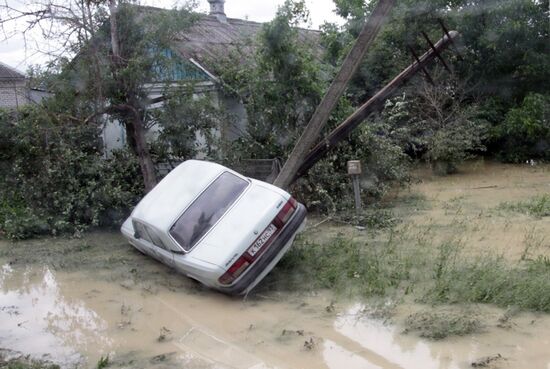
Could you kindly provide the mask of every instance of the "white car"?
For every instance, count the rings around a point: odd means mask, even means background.
[[[258,284],[272,269],[290,247],[297,233],[305,223],[306,211],[304,206],[293,199],[287,192],[270,184],[242,176],[236,172],[218,164],[195,160],[189,160],[181,164],[172,171],[152,190],[142,199],[122,226],[121,231],[133,246],[163,263],[208,286],[228,294],[245,294]]]

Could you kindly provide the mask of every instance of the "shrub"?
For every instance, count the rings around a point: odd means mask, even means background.
[[[506,115],[504,122],[497,128],[497,135],[500,139],[501,143],[501,147],[500,156],[503,160],[516,163],[534,159],[550,160],[550,95],[545,95],[532,93],[527,96],[519,107],[510,110]]]
[[[141,193],[142,184],[138,164],[134,157],[123,152],[117,153],[109,160],[104,160],[101,151],[98,127],[78,124],[54,118],[40,106],[26,107],[15,115],[0,115],[0,132],[11,132],[9,137],[3,136],[7,145],[0,147],[3,174],[0,191],[0,233],[9,238],[18,239],[41,235],[80,231],[90,226],[107,226],[118,225]]]

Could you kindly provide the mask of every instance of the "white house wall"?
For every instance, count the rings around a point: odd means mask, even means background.
[[[211,82],[204,82],[195,85],[193,96],[194,100],[206,95],[210,95],[214,106],[218,108],[223,108],[234,118],[230,122],[226,122],[222,127],[219,127],[212,133],[219,138],[232,141],[242,136],[246,128],[247,121],[245,108],[238,99],[224,95],[220,92],[215,84]],[[123,149],[127,142],[125,127],[117,121],[111,121],[107,120],[101,134],[104,146],[104,152],[106,157],[111,157],[113,151]],[[161,97],[165,89],[165,85],[153,84],[144,86],[148,92],[148,98],[152,100]],[[204,158],[207,149],[206,138],[201,134],[197,134],[196,139],[196,143],[199,153],[196,158]],[[146,134],[148,140],[155,140],[161,129],[159,125],[155,124],[149,128]],[[162,108],[164,102],[159,102],[149,106],[150,110]]]
[[[1,81],[0,79],[0,108],[16,108],[20,107],[29,103],[28,91],[25,80],[11,80]]]

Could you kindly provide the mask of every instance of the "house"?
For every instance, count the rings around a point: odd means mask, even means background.
[[[244,59],[256,52],[256,40],[262,29],[262,23],[239,19],[228,18],[225,13],[224,4],[226,0],[207,0],[210,4],[210,14],[201,14],[189,29],[177,36],[172,49],[164,51],[167,57],[180,58],[179,69],[170,72],[169,79],[176,83],[188,82],[193,83],[195,95],[208,94],[217,106],[223,106],[237,121],[224,127],[219,127],[219,134],[222,139],[231,141],[241,136],[245,130],[247,122],[246,110],[241,101],[233,95],[229,94],[226,88],[215,74],[219,66],[215,63],[225,59],[230,53],[240,53]],[[124,129],[118,122],[108,122],[103,131],[103,140],[106,153],[124,147],[126,142]],[[319,51],[319,44],[320,32],[311,30],[299,29],[300,42]],[[158,101],[162,100],[162,95],[166,82],[166,78],[162,83],[152,83],[145,86],[149,94],[150,101]],[[160,101],[150,106],[151,109],[162,106]],[[153,126],[152,131],[154,135],[155,128]],[[157,8],[148,8],[153,11]]]
[[[13,68],[1,62],[0,63],[0,109],[16,109],[28,104],[40,101],[48,95],[47,92],[29,87],[28,81],[25,75]]]
[[[29,91],[25,75],[24,75],[15,69],[1,62],[0,63],[0,108],[6,108],[11,109],[18,108],[26,104],[30,101]]]

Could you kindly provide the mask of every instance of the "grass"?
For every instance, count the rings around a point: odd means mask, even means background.
[[[0,368],[3,369],[60,369],[60,366],[45,361],[33,360],[26,356],[22,356],[14,358],[7,360],[6,356],[9,352],[0,348]]]
[[[304,239],[298,239],[288,254],[260,286],[260,290],[271,290],[330,289],[342,295],[369,297],[379,296],[401,299],[409,295],[414,300],[437,305],[471,303],[489,303],[505,308],[514,307],[524,310],[550,313],[550,258],[541,256],[537,258],[524,258],[515,263],[495,255],[483,255],[473,258],[462,254],[463,243],[455,238],[433,244],[433,238],[421,231],[410,230],[392,230],[385,241],[368,243],[339,237],[324,243],[313,243]]]
[[[409,315],[405,321],[405,328],[404,333],[415,332],[421,337],[436,340],[441,340],[451,336],[462,336],[480,332],[483,327],[479,319],[467,312],[458,313],[451,311],[442,311],[425,310]]]
[[[529,215],[533,217],[540,218],[550,216],[550,194],[545,194],[536,196],[526,201],[514,202],[505,202],[500,204],[497,208],[497,210],[515,212]]]
[[[6,363],[0,362],[0,368],[5,369],[60,369],[59,365],[51,364],[46,364],[38,362],[33,362],[17,360],[13,360]]]
[[[110,363],[109,356],[105,356],[104,358],[103,356],[98,360],[97,365],[97,369],[103,369],[109,366]]]

